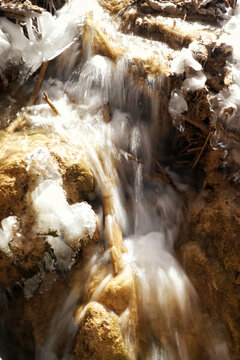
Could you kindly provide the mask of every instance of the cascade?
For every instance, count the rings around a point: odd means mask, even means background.
[[[25,20],[12,20],[7,14],[0,17],[0,66],[2,83],[9,86],[6,69],[20,69],[16,88],[21,89],[21,94],[13,88],[7,98],[1,95],[0,102],[2,106],[0,177],[6,182],[2,186],[0,244],[0,269],[2,274],[0,291],[0,356],[1,360],[22,359],[51,360],[98,360],[230,360],[228,339],[223,325],[204,311],[196,290],[177,258],[175,244],[184,220],[186,204],[204,184],[204,174],[198,167],[207,146],[225,152],[224,164],[232,180],[239,181],[237,133],[238,123],[239,58],[237,37],[239,5],[234,12],[228,1],[217,4],[185,5],[186,19],[181,17],[177,2],[149,1],[85,1],[71,0],[53,14],[36,6]],[[190,157],[176,157],[185,147]],[[197,23],[193,13],[199,14]]]

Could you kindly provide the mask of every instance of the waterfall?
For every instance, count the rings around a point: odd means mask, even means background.
[[[77,359],[72,353],[73,344],[88,312],[100,305],[103,313],[107,310],[111,316],[118,316],[121,335],[124,341],[126,354],[118,359],[157,360],[229,359],[227,346],[223,336],[202,313],[195,290],[175,256],[174,245],[183,216],[184,194],[191,186],[169,167],[167,146],[171,133],[170,126],[165,124],[165,114],[161,114],[162,104],[158,92],[165,91],[162,76],[137,78],[141,73],[140,62],[150,58],[164,62],[167,57],[175,57],[171,70],[180,75],[188,65],[197,73],[186,79],[183,88],[171,91],[168,113],[178,122],[178,115],[188,110],[182,91],[189,87],[193,90],[205,87],[206,77],[199,62],[192,57],[192,46],[181,52],[167,48],[165,44],[120,32],[117,16],[113,24],[109,15],[94,1],[79,5],[78,0],[73,0],[59,10],[57,18],[45,12],[38,20],[42,36],[38,42],[33,33],[28,39],[21,33],[21,42],[17,44],[20,26],[4,18],[0,19],[1,42],[6,41],[6,32],[14,45],[11,50],[5,43],[5,51],[13,61],[23,60],[26,68],[24,74],[31,75],[43,61],[53,60],[40,90],[46,93],[56,111],[39,98],[36,104],[24,107],[21,112],[25,122],[22,129],[27,144],[33,134],[46,134],[53,149],[63,148],[64,156],[71,158],[71,152],[88,164],[94,176],[95,190],[86,200],[71,204],[67,201],[62,175],[52,151],[41,141],[25,156],[26,170],[32,181],[26,195],[30,210],[24,215],[12,215],[3,220],[0,232],[0,249],[11,255],[11,243],[15,235],[25,237],[22,224],[31,224],[29,211],[33,213],[34,220],[31,227],[31,236],[44,236],[47,245],[55,255],[51,259],[45,251],[45,269],[40,270],[37,275],[25,281],[25,298],[30,299],[45,276],[45,271],[65,273],[73,272],[77,263],[76,255],[98,231],[102,242],[94,244],[77,272],[77,280],[71,290],[64,293],[52,318],[46,341],[42,344],[36,344],[36,360]],[[130,283],[132,300],[122,309],[112,307],[103,301],[103,295],[111,282],[122,278]],[[106,51],[103,39],[96,43],[98,24],[104,32],[109,34],[111,43]],[[33,91],[32,85],[27,84],[24,89],[29,94]],[[31,34],[31,25],[27,24],[27,29]]]

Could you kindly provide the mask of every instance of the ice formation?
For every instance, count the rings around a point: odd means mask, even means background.
[[[183,82],[182,87],[183,90],[191,91],[195,91],[203,88],[205,85],[207,78],[202,71],[199,71],[194,74],[191,73],[186,75],[188,76],[186,78]]]
[[[67,201],[65,192],[62,187],[62,178],[58,171],[57,166],[47,148],[43,147],[38,147],[28,154],[25,161],[28,163],[27,169],[32,175],[37,174],[36,187],[31,193],[32,206],[36,217],[34,229],[36,233],[45,235],[48,242],[53,249],[58,262],[58,266],[65,270],[71,266],[71,260],[73,253],[71,248],[78,249],[80,245],[80,241],[87,237],[92,237],[96,228],[96,220],[95,215],[90,205],[84,202],[69,205]]]
[[[73,0],[68,3],[54,16],[47,12],[43,12],[37,19],[38,27],[40,33],[40,37],[34,33],[31,18],[25,21],[28,37],[24,34],[23,29],[18,23],[14,23],[6,18],[0,16],[0,67],[4,67],[9,62],[17,64],[24,63],[28,70],[32,72],[36,71],[39,66],[45,61],[53,59],[70,46],[79,36],[85,20],[85,14],[93,9],[101,9],[94,0],[88,1],[87,3],[79,5],[78,0]]]
[[[239,131],[240,124],[237,110],[240,108],[239,94],[240,90],[240,45],[239,41],[240,27],[240,4],[237,4],[234,15],[229,18],[229,21],[223,24],[223,32],[221,36],[218,40],[218,45],[223,43],[229,45],[230,48],[232,48],[233,56],[229,58],[227,63],[229,72],[232,78],[229,86],[224,88],[217,96],[213,97],[213,102],[218,104],[216,115],[226,119],[226,125],[229,130]],[[232,115],[224,114],[225,109],[229,109],[232,108]]]
[[[57,238],[61,237],[68,245],[77,245],[78,242],[86,236],[92,237],[96,227],[96,222],[94,213],[90,206],[85,202],[78,203],[73,205],[68,204],[65,193],[61,185],[55,180],[47,180],[42,183],[32,192],[31,196],[33,204],[33,207],[37,214],[37,222],[35,230],[38,234],[40,232],[44,234],[55,231]],[[55,242],[50,236],[52,245]]]
[[[9,242],[13,239],[15,229],[16,231],[18,227],[18,222],[16,216],[9,216],[1,221],[2,230],[1,228],[0,231],[0,249],[8,255],[12,254],[11,253],[11,250],[9,246]]]
[[[171,67],[171,71],[176,74],[181,74],[189,67],[196,71],[201,71],[202,69],[202,67],[200,63],[194,59],[191,49],[190,48],[183,48],[181,51],[172,62]]]
[[[186,101],[184,98],[182,91],[180,89],[176,89],[171,92],[171,97],[169,103],[168,109],[170,114],[174,119],[183,113],[188,110],[188,106]]]

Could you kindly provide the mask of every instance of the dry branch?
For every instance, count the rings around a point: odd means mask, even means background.
[[[131,154],[125,151],[121,150],[120,149],[120,154],[124,157],[126,158],[127,156],[128,160],[130,160],[138,164],[142,164],[142,161],[137,159],[138,158],[136,158]]]
[[[9,83],[6,76],[3,72],[1,68],[0,69],[0,79],[1,79],[4,86],[7,87]]]
[[[204,151],[211,136],[211,132],[209,132],[202,147],[200,152],[199,153],[192,166],[192,168],[195,168],[199,161]]]
[[[33,92],[28,101],[27,105],[30,106],[34,105],[38,95],[41,89],[42,85],[45,75],[47,69],[49,64],[49,61],[48,61],[44,63],[43,64],[40,71],[38,79]]]
[[[53,111],[56,115],[60,115],[59,111],[57,109],[50,99],[49,98],[48,96],[44,91],[43,95],[44,93],[43,98],[43,100],[51,107]]]
[[[202,132],[207,134],[209,131],[209,129],[207,125],[201,121],[195,120],[192,119],[186,116],[184,116],[184,120],[189,123],[202,130]]]
[[[171,186],[175,192],[179,193],[183,193],[183,191],[177,188],[170,176],[167,173],[156,157],[154,155],[154,159],[157,165],[161,172],[161,174],[157,172],[156,173],[157,176],[151,176],[147,174],[144,174],[144,176],[152,181],[161,182],[161,183],[165,183]]]
[[[197,148],[193,148],[187,149],[187,153],[197,152],[198,151],[202,149],[202,147],[195,147]]]

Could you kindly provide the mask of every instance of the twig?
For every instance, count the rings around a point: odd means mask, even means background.
[[[190,148],[192,144],[189,143],[186,147],[181,150],[178,155],[183,154],[188,148],[189,150],[189,146]]]
[[[1,68],[0,69],[0,77],[4,86],[7,87],[8,85],[9,84],[7,79]]]
[[[195,134],[203,138],[204,138],[204,134],[200,133],[201,132],[196,132]]]
[[[191,148],[186,151],[189,153],[196,152],[202,149],[202,147],[194,147],[196,148]]]
[[[166,183],[165,178],[159,174],[157,175],[159,176],[152,176],[145,173],[143,175],[145,178],[155,182]]]
[[[180,194],[184,193],[184,191],[182,190],[177,188],[173,182],[169,183],[164,176],[158,173],[157,172],[157,176],[151,176],[147,174],[144,173],[143,176],[148,179],[155,182],[162,183],[166,183],[172,187],[174,191]]]
[[[54,104],[53,104],[46,93],[44,91],[43,99],[45,102],[49,104],[49,105],[52,109],[56,115],[60,115]]]
[[[190,119],[186,116],[184,116],[184,120],[189,123],[200,129],[205,133],[208,133],[209,130],[207,125],[201,121],[194,120]]]
[[[167,173],[156,157],[154,155],[154,159],[160,170],[166,181],[166,183],[168,183],[173,189],[175,191],[179,193],[182,193],[182,190],[178,189],[174,183],[171,178]]]
[[[120,150],[121,155],[124,156],[125,156],[130,160],[138,164],[142,164],[142,161],[137,159],[138,158],[136,158],[131,154],[122,150]]]
[[[154,157],[154,159],[160,170],[166,179],[169,184],[172,182],[169,176],[165,170],[156,157]]]
[[[192,168],[195,168],[199,161],[206,147],[211,135],[211,132],[209,132],[202,147],[200,152],[199,153],[192,166]]]
[[[49,64],[49,61],[48,61],[44,63],[43,64],[40,71],[38,79],[33,92],[28,101],[27,105],[29,106],[34,105],[35,102],[40,90],[42,86],[42,85],[45,75],[47,69]]]

